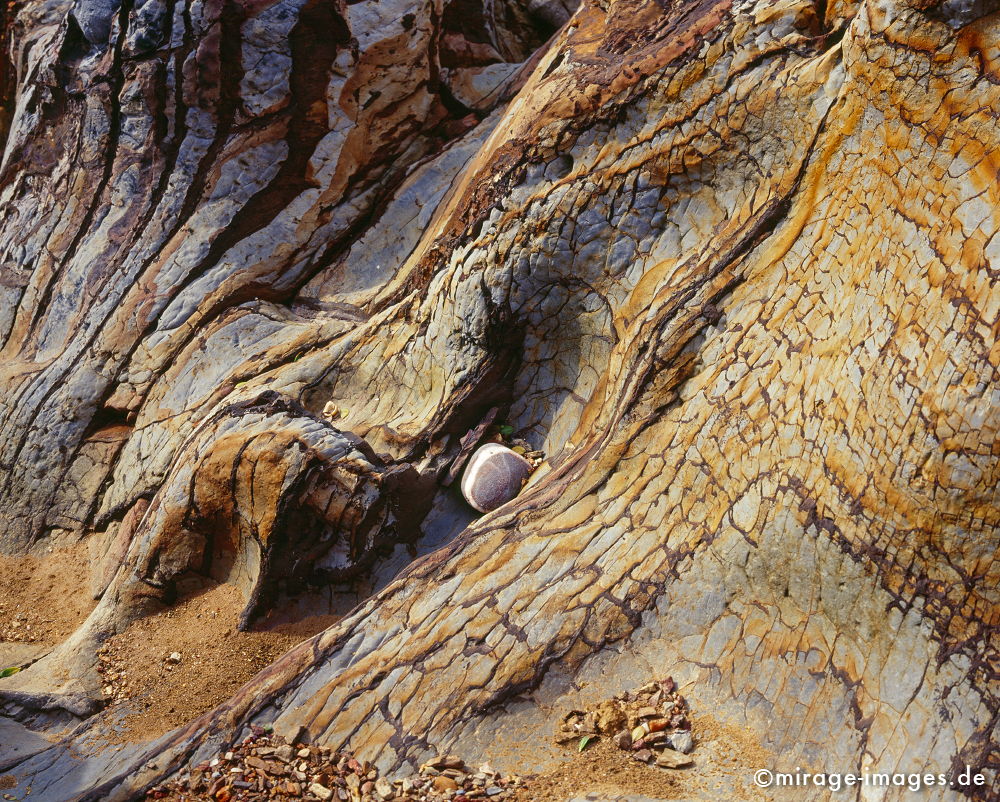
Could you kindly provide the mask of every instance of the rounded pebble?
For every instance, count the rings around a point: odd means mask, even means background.
[[[478,449],[472,456],[467,464],[461,484],[462,493],[469,504],[477,510],[485,513],[493,510],[517,496],[532,470],[532,464],[525,458],[499,443],[487,443]]]

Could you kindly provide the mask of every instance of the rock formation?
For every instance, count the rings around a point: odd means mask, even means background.
[[[260,0],[6,0],[0,42],[0,554],[16,556],[85,541],[93,559],[78,588],[100,600],[79,630],[17,675],[0,680],[0,714],[38,731],[61,732],[86,759],[41,742],[0,766],[41,799],[127,799],[258,723],[399,768],[456,745],[486,751],[495,735],[535,732],[549,703],[601,679],[603,697],[633,686],[653,667],[687,684],[686,696],[752,728],[785,762],[825,770],[943,771],[973,765],[1000,783],[1000,440],[1000,211],[1000,15],[994,2],[762,0],[586,0],[577,10],[556,2]],[[448,471],[490,411],[547,457],[517,499],[464,525],[332,627],[290,651],[219,708],[122,758],[84,748],[102,700],[94,650],[134,619],[173,602],[185,577],[208,575],[241,588],[243,627],[285,595],[366,572],[392,543],[414,543],[447,527],[434,513],[458,492]]]

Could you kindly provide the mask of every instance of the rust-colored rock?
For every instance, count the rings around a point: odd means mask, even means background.
[[[475,762],[503,731],[514,743],[551,729],[552,710],[581,708],[656,674],[671,674],[692,705],[749,727],[790,768],[950,773],[971,765],[999,783],[1000,660],[1000,398],[998,394],[1000,21],[992,3],[588,0],[571,14],[559,3],[192,1],[184,3],[21,0],[3,5],[0,118],[0,551],[11,557],[85,541],[94,559],[75,587],[100,598],[77,632],[0,683],[0,709],[30,753],[0,767],[42,799],[129,799],[260,723],[319,747],[346,748],[388,771],[447,750]],[[333,626],[290,651],[221,706],[157,742],[110,756],[99,748],[101,692],[95,648],[138,616],[168,608],[193,575],[235,584],[247,600],[235,628],[307,590],[321,595],[364,576],[410,544],[439,544]],[[467,527],[445,482],[468,434],[493,411],[546,458],[527,488],[504,508]],[[45,746],[27,730],[68,733],[83,720],[66,745]]]

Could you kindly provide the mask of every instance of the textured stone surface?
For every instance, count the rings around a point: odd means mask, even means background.
[[[46,750],[15,767],[21,783],[122,800],[259,721],[396,767],[457,745],[486,752],[496,728],[535,735],[558,704],[620,692],[653,674],[674,673],[689,699],[754,728],[783,759],[826,770],[941,771],[971,763],[996,782],[1000,759],[998,494],[1000,223],[996,161],[1000,22],[988,4],[905,2],[586,2],[543,48],[550,30],[533,23],[556,8],[508,5],[495,14],[433,3],[192,2],[170,15],[128,6],[115,45],[96,54],[70,45],[66,3],[28,0],[5,23],[12,63],[25,63],[0,164],[0,550],[41,550],[57,536],[96,539],[102,600],[80,631],[44,659],[0,684],[0,700],[63,693],[84,711],[90,650],[195,564],[241,586],[251,615],[270,588],[261,557],[299,510],[365,509],[355,525],[316,511],[311,520],[347,549],[316,556],[333,570],[362,570],[368,553],[423,517],[409,490],[429,500],[465,435],[493,407],[548,459],[514,503],[473,523],[330,629],[289,653],[216,711],[124,759],[72,762]],[[204,530],[225,518],[230,556],[204,567]],[[332,423],[319,416],[328,403],[345,412]]]
[[[113,19],[120,6],[120,2],[116,0],[76,0],[73,6],[72,17],[78,25],[84,37],[89,43],[99,46],[106,45],[111,32]]]

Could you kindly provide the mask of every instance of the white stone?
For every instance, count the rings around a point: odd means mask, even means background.
[[[669,740],[671,748],[685,754],[691,752],[694,746],[693,739],[690,732],[684,731],[672,733]]]

